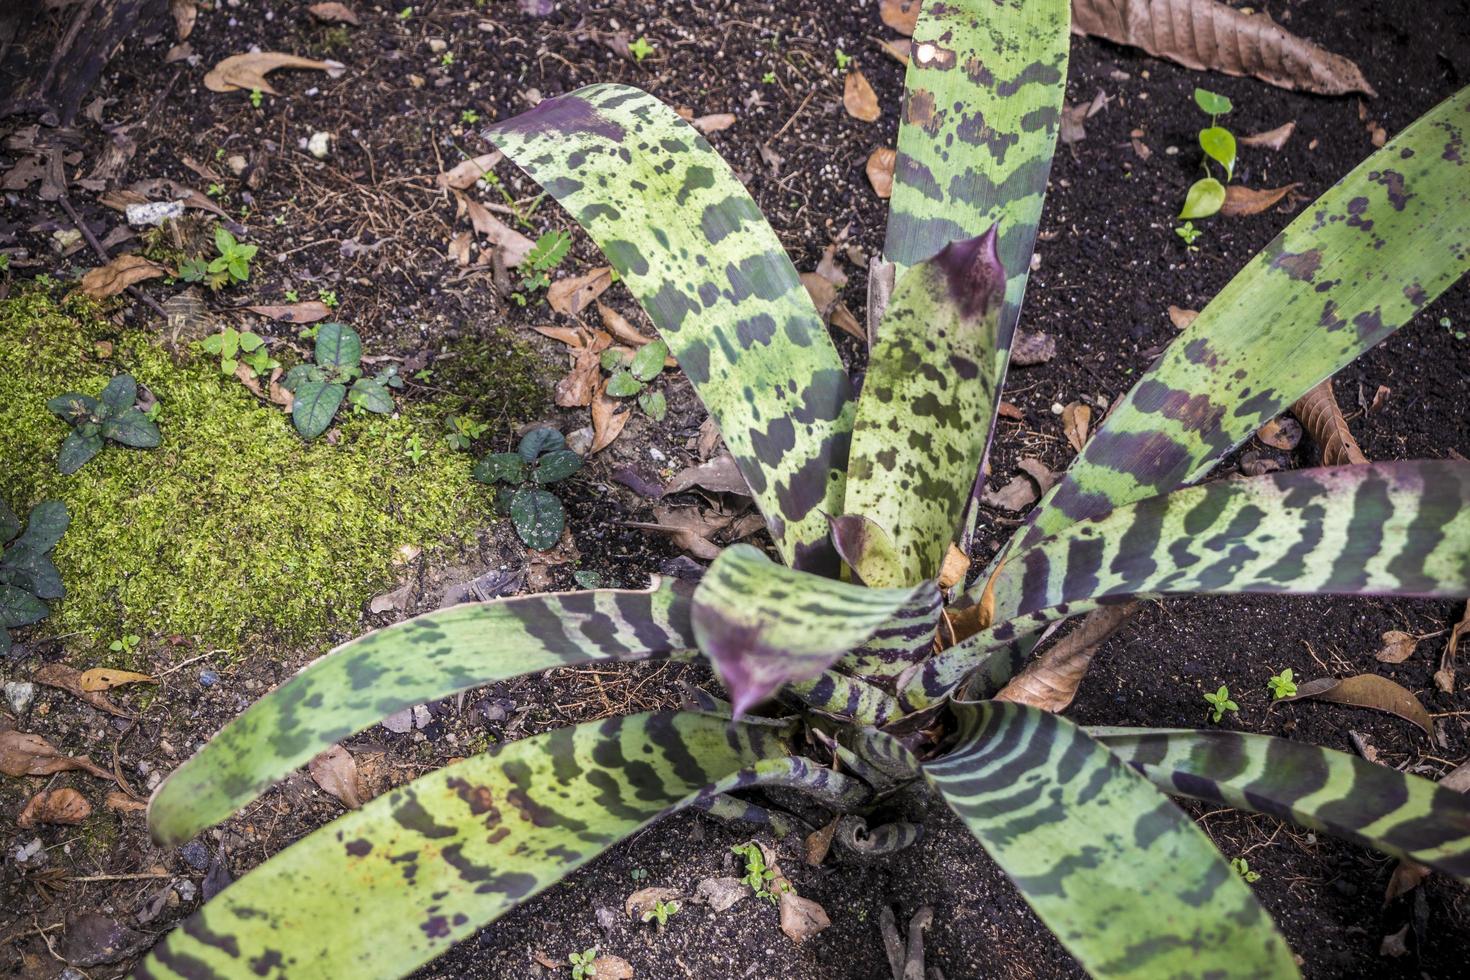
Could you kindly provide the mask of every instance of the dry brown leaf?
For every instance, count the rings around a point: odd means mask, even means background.
[[[938,582],[941,589],[949,589],[963,582],[971,564],[970,558],[952,542],[951,543],[942,562],[938,577]]]
[[[1384,385],[1378,385],[1370,402],[1365,410],[1365,414],[1370,414],[1379,411],[1386,402],[1392,393],[1392,389]]]
[[[147,803],[136,799],[119,790],[108,791],[104,804],[107,809],[122,813],[143,812],[147,810]]]
[[[311,759],[307,766],[308,772],[319,787],[350,809],[357,809],[363,804],[356,762],[351,754],[339,745],[335,745]]]
[[[1103,642],[1120,628],[1141,606],[1135,601],[1117,605],[1102,606],[1089,612],[1078,626],[1020,672],[994,697],[998,700],[1020,703],[1055,713],[1060,712],[1070,705],[1091,662]]]
[[[1030,506],[1039,497],[1031,480],[1024,476],[1016,476],[997,491],[986,490],[982,493],[981,502],[985,506],[1019,512]]]
[[[659,507],[655,509],[656,523],[644,522],[629,522],[628,526],[670,534],[676,546],[697,558],[712,560],[718,556],[721,550],[708,537],[723,529],[728,522],[725,518],[712,519],[697,509],[691,508],[676,509],[671,507]]]
[[[813,303],[825,322],[836,326],[858,339],[866,341],[866,333],[851,312],[838,296],[837,288],[832,281],[816,272],[804,272],[798,277],[806,288]]]
[[[532,329],[541,334],[566,345],[574,350],[579,350],[587,345],[588,341],[586,333],[580,328],[561,326],[534,326]]]
[[[906,36],[913,36],[921,6],[921,0],[879,0],[879,12],[883,23],[894,30]]]
[[[658,903],[672,901],[680,898],[680,893],[675,889],[664,887],[648,887],[638,890],[629,895],[625,901],[625,915],[636,920],[641,919],[642,915],[656,907]]]
[[[533,951],[532,958],[541,966],[549,970],[560,970],[566,967],[566,962],[552,958],[542,950],[537,949]]]
[[[588,455],[597,453],[613,443],[624,429],[632,414],[626,400],[614,398],[605,394],[606,381],[599,384],[591,405],[591,412],[594,436]]]
[[[1393,664],[1403,663],[1414,653],[1419,638],[1412,634],[1398,630],[1390,630],[1382,634],[1382,647],[1375,656],[1378,661]]]
[[[1171,322],[1176,329],[1182,330],[1190,326],[1199,315],[1198,311],[1171,305],[1168,308],[1168,314]]]
[[[1081,402],[1072,402],[1065,406],[1061,417],[1066,438],[1076,452],[1081,452],[1087,440],[1092,412],[1091,407]]]
[[[132,719],[135,715],[118,707],[99,691],[87,691],[81,685],[81,672],[64,664],[53,663],[42,666],[33,674],[33,680],[44,685],[64,690],[97,709],[121,718]]]
[[[800,943],[816,935],[831,925],[830,919],[822,906],[816,902],[799,896],[792,890],[788,889],[781,892],[779,900],[780,918],[780,928],[793,942]]]
[[[288,323],[306,324],[319,321],[331,315],[331,310],[322,302],[313,300],[289,304],[260,305],[244,307],[249,311],[270,319]]]
[[[1155,56],[1171,60],[1195,70],[1211,69],[1238,76],[1253,76],[1281,88],[1333,95],[1354,91],[1377,95],[1354,63],[1284,30],[1263,12],[1248,14],[1213,0],[1071,0],[1073,33],[1097,36],[1117,43],[1138,47]]]
[[[1444,651],[1442,655],[1439,669],[1433,674],[1436,685],[1443,693],[1453,693],[1456,670],[1455,663],[1458,646],[1463,635],[1470,633],[1470,601],[1467,601],[1463,619],[1452,629]]]
[[[128,254],[117,256],[104,266],[90,270],[84,274],[80,282],[81,291],[90,298],[100,299],[116,295],[137,282],[164,276],[166,272],[162,267],[139,255]]]
[[[1289,416],[1282,416],[1271,420],[1261,427],[1256,434],[1258,439],[1267,446],[1283,451],[1293,451],[1302,439],[1302,427],[1297,421]]]
[[[747,497],[753,495],[732,454],[724,453],[699,465],[687,468],[673,477],[665,488],[665,494],[681,492],[697,486],[716,493],[732,493]]]
[[[1299,182],[1272,189],[1259,190],[1233,184],[1226,187],[1226,196],[1219,213],[1228,217],[1241,217],[1259,214],[1273,207],[1285,196],[1300,186]]]
[[[576,316],[606,290],[612,283],[612,267],[599,267],[583,275],[556,280],[547,291],[547,301],[555,311],[570,316]]]
[[[1032,479],[1037,485],[1039,491],[1044,494],[1055,484],[1058,475],[1052,471],[1038,459],[1031,457],[1025,457],[1017,461],[1017,467]]]
[[[272,95],[278,94],[268,83],[265,76],[270,72],[281,68],[326,71],[335,78],[346,67],[334,61],[321,61],[278,52],[252,52],[225,58],[206,74],[204,81],[206,87],[211,91],[224,93],[237,90],[258,91]]]
[[[79,688],[86,692],[98,692],[125,685],[137,683],[156,683],[157,679],[151,675],[130,671],[107,668],[92,668],[81,673],[78,679]]]
[[[708,906],[712,912],[723,912],[753,893],[739,878],[727,876],[702,879],[696,884],[695,899]]]
[[[1087,135],[1084,120],[1093,116],[1103,109],[1110,99],[1100,88],[1089,103],[1066,104],[1063,108],[1059,128],[1059,140],[1065,144],[1074,144],[1085,140]]]
[[[1017,330],[1012,343],[1010,355],[1010,364],[1019,367],[1033,366],[1049,362],[1056,354],[1057,346],[1055,338],[1043,331]]]
[[[653,339],[644,335],[627,320],[622,314],[598,301],[597,307],[605,329],[616,339],[635,348],[646,345]]]
[[[1432,718],[1415,695],[1398,683],[1378,675],[1362,674],[1342,679],[1325,678],[1300,684],[1296,695],[1282,700],[1284,702],[1312,698],[1375,710],[1395,715],[1418,726],[1432,738],[1433,734]]]
[[[721,444],[722,438],[718,425],[712,416],[706,416],[699,428],[695,443],[695,450],[701,459],[709,459]]]
[[[707,135],[730,128],[736,123],[737,118],[734,114],[726,112],[709,114],[695,118],[690,121],[692,126],[703,134]]]
[[[356,26],[360,23],[358,18],[354,11],[341,2],[321,2],[310,5],[307,9],[312,16],[319,21],[330,23],[344,23]]]
[[[436,181],[442,189],[465,190],[471,187],[483,176],[490,172],[504,157],[499,150],[464,160],[450,170],[437,175]]]
[[[588,976],[594,976],[599,980],[632,980],[635,975],[634,969],[630,963],[621,957],[610,954],[602,954],[594,958],[592,965],[592,970],[588,972]]]
[[[1323,466],[1366,464],[1368,460],[1356,442],[1349,429],[1335,398],[1330,378],[1326,378],[1292,406],[1292,411],[1321,449]]]
[[[198,14],[195,0],[170,0],[169,6],[171,14],[175,23],[177,40],[182,41],[187,40],[195,26]]]
[[[556,383],[554,391],[555,403],[561,407],[583,407],[591,405],[594,394],[598,391],[601,378],[599,353],[585,346],[578,353],[570,372]]]
[[[1242,145],[1265,148],[1275,151],[1281,150],[1293,134],[1296,127],[1296,121],[1290,121],[1272,130],[1243,137],[1239,141]]]
[[[1003,401],[999,403],[997,411],[998,416],[1015,421],[1024,421],[1025,416],[1021,409],[1008,401]]]
[[[504,263],[507,268],[514,268],[520,265],[526,255],[534,245],[532,241],[494,216],[484,205],[459,191],[454,191],[464,210],[469,216],[473,227],[476,232],[487,237],[491,243],[501,249]]]
[[[882,199],[889,199],[892,194],[896,161],[896,150],[888,147],[878,147],[871,152],[866,163],[866,175],[877,196]]]
[[[113,775],[92,762],[88,756],[70,757],[60,752],[41,736],[12,730],[0,731],[0,772],[12,777],[27,776],[43,776],[75,769],[81,769],[99,777],[110,780],[114,779]]]
[[[459,267],[467,266],[470,262],[471,245],[473,240],[470,233],[462,231],[457,233],[451,238],[447,250],[448,255]]]
[[[39,792],[29,800],[17,818],[17,825],[24,829],[31,829],[40,824],[79,825],[92,813],[92,806],[80,792],[70,787]]]
[[[843,105],[849,116],[864,122],[874,122],[880,118],[881,113],[876,92],[861,71],[854,67],[848,72],[844,85]]]

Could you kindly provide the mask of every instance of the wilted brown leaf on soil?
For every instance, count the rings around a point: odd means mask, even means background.
[[[739,469],[732,455],[724,453],[699,465],[685,469],[671,479],[665,489],[665,494],[681,492],[697,486],[716,493],[732,493],[748,497],[752,495],[748,484]]]
[[[1104,108],[1110,99],[1100,88],[1090,102],[1065,105],[1062,111],[1058,137],[1062,143],[1070,145],[1085,140],[1087,135],[1084,120],[1093,116]]]
[[[982,493],[981,502],[985,506],[1019,512],[1028,507],[1037,499],[1038,495],[1032,482],[1026,476],[1015,476],[997,491],[987,489]]]
[[[1288,416],[1282,416],[1268,422],[1259,429],[1256,435],[1261,442],[1273,448],[1284,451],[1294,450],[1300,442],[1302,435],[1302,427],[1296,420]]]
[[[1072,402],[1064,407],[1061,418],[1066,438],[1076,452],[1081,452],[1087,440],[1092,412],[1091,407],[1081,402]]]
[[[799,277],[824,321],[861,340],[866,341],[866,334],[861,325],[838,295],[837,287],[827,278],[815,272],[803,272]]]
[[[339,745],[335,745],[311,759],[307,766],[308,772],[319,787],[350,809],[357,809],[363,804],[356,762],[350,753]]]
[[[588,972],[588,976],[594,976],[599,980],[632,980],[635,975],[632,965],[622,958],[611,954],[602,954],[593,959],[592,970]]]
[[[476,232],[487,237],[492,244],[500,248],[505,266],[510,269],[519,266],[534,244],[531,240],[495,217],[484,205],[459,191],[453,191],[463,210],[468,213],[473,227]]]
[[[1199,315],[1198,311],[1171,305],[1168,308],[1168,315],[1173,326],[1177,329],[1182,330],[1188,327]]]
[[[1274,129],[1264,132],[1246,136],[1238,139],[1242,145],[1269,149],[1275,151],[1281,150],[1293,134],[1296,127],[1296,121],[1290,121]]]
[[[107,809],[122,813],[143,812],[147,809],[147,803],[135,799],[120,790],[113,790],[108,792],[103,804]]]
[[[886,147],[878,147],[872,151],[867,161],[865,169],[870,183],[878,197],[885,199],[891,198],[896,162],[896,150]]]
[[[90,298],[100,299],[119,294],[135,283],[166,275],[164,268],[139,255],[128,254],[115,257],[107,265],[90,270],[84,274],[80,282],[81,291]]]
[[[1005,401],[999,403],[997,411],[997,416],[1015,421],[1024,421],[1025,416],[1021,409],[1012,403]]]
[[[547,289],[547,302],[557,312],[572,316],[576,316],[606,290],[612,283],[612,267],[599,267],[585,274],[558,280]]]
[[[921,6],[921,0],[879,0],[879,13],[884,24],[906,36],[913,36]]]
[[[182,41],[187,40],[195,26],[198,14],[195,0],[170,0],[169,6],[171,14],[175,23],[177,40]]]
[[[1414,652],[1418,642],[1418,637],[1406,632],[1398,630],[1390,630],[1382,634],[1382,647],[1374,656],[1380,662],[1398,664],[1407,660]]]
[[[875,122],[881,117],[881,111],[876,93],[861,71],[854,67],[848,71],[844,85],[843,105],[847,113],[853,118],[866,122]]]
[[[909,65],[912,42],[907,37],[898,39],[886,39],[880,40],[880,48],[887,54],[906,67]]]
[[[1100,607],[1088,613],[1077,627],[1032,662],[994,696],[998,700],[1020,703],[1055,713],[1062,711],[1071,704],[1093,658],[1103,642],[1120,628],[1139,609],[1140,603],[1134,602]]]
[[[1444,651],[1442,655],[1439,669],[1434,674],[1436,685],[1442,692],[1452,693],[1454,689],[1455,673],[1455,661],[1458,647],[1462,637],[1470,632],[1470,601],[1467,602],[1462,620],[1452,629]]]
[[[781,892],[779,900],[780,928],[793,942],[800,943],[816,935],[831,925],[830,919],[822,906],[816,902],[802,897],[791,890]]]
[[[600,383],[591,404],[591,413],[594,432],[594,439],[588,452],[589,456],[598,452],[610,445],[622,432],[632,414],[625,400],[615,398],[606,394],[606,381]]]
[[[690,120],[691,125],[701,133],[707,135],[730,128],[736,123],[737,118],[734,114],[726,112],[703,115]]]
[[[321,61],[278,52],[252,52],[225,58],[206,74],[204,83],[209,90],[222,93],[238,90],[252,91],[256,90],[272,95],[279,95],[268,83],[265,76],[270,72],[281,68],[325,71],[332,77],[339,77],[346,66],[334,61]]]
[[[1392,389],[1384,385],[1378,385],[1371,400],[1364,410],[1366,415],[1379,411],[1392,393]]]
[[[722,912],[736,904],[741,900],[754,892],[738,878],[727,876],[702,879],[696,886],[695,898],[709,907],[712,912]]]
[[[287,323],[304,324],[313,323],[331,316],[331,310],[322,302],[313,300],[289,304],[260,305],[244,307],[249,311],[270,319]]]
[[[1026,367],[1047,363],[1056,355],[1057,346],[1055,338],[1042,331],[1018,330],[1012,343],[1010,358],[1010,364],[1019,367]]]
[[[80,792],[70,787],[39,792],[29,800],[17,818],[17,825],[24,829],[31,829],[40,824],[79,825],[92,813],[92,806]]]
[[[971,559],[952,542],[951,542],[944,557],[938,577],[938,582],[941,589],[949,589],[964,581],[971,564]]]
[[[1418,726],[1432,738],[1433,734],[1432,718],[1414,694],[1396,682],[1377,675],[1362,674],[1342,679],[1325,678],[1300,684],[1296,696],[1281,699],[1282,703],[1311,698],[1375,710],[1395,715]]]
[[[98,692],[125,685],[137,683],[156,683],[157,679],[151,675],[130,671],[108,668],[93,668],[82,672],[78,679],[79,688],[85,692]]]
[[[1360,465],[1368,462],[1351,433],[1335,398],[1331,378],[1326,378],[1292,406],[1292,411],[1302,423],[1307,432],[1320,447],[1323,466]]]
[[[43,776],[75,769],[81,769],[107,780],[114,780],[113,775],[92,762],[88,756],[70,757],[60,752],[41,736],[12,730],[0,731],[0,773],[13,777],[26,776]]]
[[[675,889],[664,887],[647,887],[636,891],[629,895],[625,901],[625,914],[631,918],[639,921],[643,914],[653,909],[658,903],[673,901],[680,897],[680,893]]]
[[[1196,70],[1211,69],[1238,76],[1253,76],[1279,87],[1332,95],[1355,91],[1377,95],[1355,64],[1281,28],[1263,11],[1249,14],[1213,0],[1072,0],[1072,32],[1096,36],[1121,44],[1130,45]]]
[[[574,350],[579,350],[587,345],[587,337],[583,328],[563,326],[544,326],[534,326],[532,329],[541,334],[566,345]]]
[[[468,189],[494,168],[503,158],[503,154],[498,150],[464,160],[450,170],[437,175],[436,180],[440,187],[445,189],[462,190]]]
[[[601,378],[600,369],[600,354],[589,347],[579,349],[573,365],[567,375],[557,381],[554,390],[554,398],[557,405],[564,408],[589,406],[598,389]]]
[[[1241,217],[1259,214],[1273,207],[1285,196],[1300,186],[1299,182],[1272,189],[1254,189],[1238,185],[1227,185],[1225,200],[1220,209],[1220,214],[1229,217]]]
[[[654,339],[643,334],[626,319],[622,314],[599,301],[597,308],[602,320],[604,327],[612,337],[625,344],[635,347],[642,347]]]
[[[728,519],[721,517],[712,517],[695,508],[656,507],[655,511],[656,523],[644,522],[629,522],[627,526],[669,534],[676,546],[697,558],[711,561],[719,555],[721,548],[710,540],[709,536],[723,529],[728,523]]]
[[[80,671],[60,663],[45,664],[34,673],[33,680],[37,683],[64,690],[83,701],[100,710],[121,718],[132,719],[135,715],[118,707],[99,691],[88,691],[83,688]]]
[[[340,2],[321,2],[310,5],[307,9],[314,18],[325,23],[343,23],[350,24],[355,26],[359,24],[359,19],[353,10]]]

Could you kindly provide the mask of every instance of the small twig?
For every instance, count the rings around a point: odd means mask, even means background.
[[[159,879],[172,878],[176,876],[172,873],[166,872],[148,872],[144,873],[105,875],[79,876],[74,876],[64,879],[70,882],[98,882]]]
[[[228,653],[229,651],[225,649],[215,649],[188,659],[155,675],[156,678],[161,678],[170,674],[188,665],[209,657],[222,653]]]
[[[111,262],[111,257],[76,211],[64,193],[58,201],[74,225],[80,232],[105,264]],[[167,320],[168,314],[158,302],[135,286],[128,286],[127,291],[135,298],[151,307],[157,314]]]
[[[795,111],[775,134],[767,141],[767,145],[774,144],[792,125],[804,110],[816,93],[816,89],[814,87],[803,100]]]

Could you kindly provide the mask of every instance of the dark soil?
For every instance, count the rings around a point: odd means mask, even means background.
[[[490,264],[455,265],[447,243],[469,224],[434,184],[434,174],[487,149],[460,112],[504,119],[544,97],[607,79],[637,84],[696,114],[733,111],[740,122],[710,139],[742,175],[802,270],[843,230],[869,255],[880,249],[886,212],[862,174],[870,150],[895,141],[903,69],[877,49],[884,30],[870,2],[564,2],[550,19],[522,17],[508,0],[416,3],[412,18],[360,2],[361,27],[331,30],[288,3],[254,1],[202,14],[190,42],[200,64],[162,63],[172,37],[130,43],[98,87],[107,123],[131,122],[138,147],[120,182],[163,176],[204,189],[184,157],[220,172],[230,208],[250,206],[249,239],[263,245],[251,303],[332,289],[371,350],[434,360],[458,344],[508,328],[563,366],[564,351],[528,328],[565,319],[499,295]],[[1303,200],[1320,194],[1373,150],[1356,100],[1287,93],[1254,81],[1194,73],[1108,44],[1074,38],[1068,101],[1089,101],[1100,88],[1115,99],[1087,123],[1088,139],[1057,154],[1022,326],[1055,335],[1059,354],[1049,364],[1013,371],[1008,396],[1025,420],[1002,422],[992,460],[996,484],[1026,455],[1062,469],[1072,456],[1052,407],[1080,399],[1111,402],[1174,336],[1167,306],[1198,308],[1292,217],[1293,205],[1251,218],[1210,220],[1194,253],[1173,232],[1173,214],[1199,167],[1192,88],[1201,83],[1235,101],[1229,124],[1240,134],[1298,122],[1283,151],[1243,150],[1238,180],[1262,188],[1300,181]],[[664,931],[632,926],[620,911],[626,894],[647,884],[682,888],[730,867],[729,847],[750,833],[685,815],[654,826],[422,971],[424,977],[552,976],[537,962],[596,945],[631,961],[641,977],[888,977],[876,920],[882,907],[934,907],[928,962],[949,977],[1077,976],[1076,966],[942,805],[915,795],[901,805],[927,832],[916,848],[869,864],[803,865],[793,841],[781,853],[799,893],[825,905],[834,925],[799,947],[778,931],[776,910],[750,899],[716,916],[691,903]],[[1460,616],[1459,605],[1355,599],[1180,599],[1150,606],[1105,646],[1069,715],[1083,724],[1204,725],[1203,691],[1228,683],[1242,709],[1222,724],[1353,751],[1349,730],[1365,735],[1386,764],[1436,777],[1470,757],[1470,699],[1439,693],[1432,680],[1443,634],[1396,667],[1373,660],[1383,630],[1439,634]],[[1466,889],[1437,875],[1387,913],[1382,899],[1392,860],[1264,817],[1189,805],[1227,857],[1245,856],[1262,877],[1254,886],[1311,977],[1461,976],[1470,920]],[[160,935],[198,902],[178,899],[177,882],[202,883],[207,868],[148,843],[141,817],[101,811],[86,827],[40,830],[52,859],[44,874],[0,865],[0,968],[26,976],[55,976],[66,915],[99,911]],[[434,608],[447,588],[488,572],[523,570],[533,589],[570,588],[574,569],[636,587],[680,554],[668,539],[622,526],[650,516],[650,503],[611,480],[623,466],[666,472],[683,468],[703,415],[682,377],[669,376],[670,418],[658,425],[639,415],[567,492],[576,561],[531,560],[501,526],[488,523],[479,548],[420,571],[412,611]],[[406,736],[375,728],[349,743],[376,788],[399,783],[484,743],[620,712],[674,704],[678,682],[708,682],[701,668],[663,665],[569,669],[499,685],[433,706],[434,723]],[[1336,379],[1337,395],[1372,459],[1470,455],[1469,370],[1470,287],[1463,283]],[[1470,80],[1470,10],[1459,0],[1427,0],[1408,17],[1396,2],[1265,3],[1278,20],[1361,64],[1380,93],[1366,113],[1393,134]],[[118,766],[138,786],[174,766],[244,706],[322,651],[261,651],[202,688],[195,665],[165,679],[132,730],[45,690],[21,726]],[[236,877],[340,810],[300,773],[205,839]],[[1309,701],[1268,709],[1265,678],[1287,666],[1300,678],[1373,671],[1404,683],[1437,715],[1438,744],[1394,717]],[[271,77],[282,95],[253,110],[245,94],[215,95],[200,84],[206,67],[252,46],[338,60],[351,67],[343,79],[279,72]],[[30,191],[8,196],[0,246],[12,251],[13,274],[65,277],[96,264],[85,249],[58,258],[46,239],[66,218]],[[842,113],[834,50],[854,55],[886,107],[879,124],[860,124]],[[83,191],[72,198],[101,238],[122,221]],[[1378,950],[1418,902],[1408,955],[1386,959]],[[976,558],[998,547],[1017,515],[987,513]],[[317,129],[334,133],[333,154],[321,164],[297,147]],[[91,165],[106,136],[86,120],[72,139]],[[568,274],[601,263],[595,247],[578,233]],[[613,48],[642,34],[655,53],[638,65]],[[1252,445],[1288,465],[1314,465],[1317,450],[1307,443],[1290,455]],[[498,172],[514,198],[530,198],[532,185],[505,165]],[[533,218],[537,229],[574,226],[548,203]],[[863,271],[854,267],[845,300],[862,317]],[[515,434],[501,425],[479,449],[505,449]],[[12,785],[3,796],[10,817],[31,786]],[[237,178],[219,161],[239,152],[251,168]],[[604,297],[631,317],[633,301],[617,286]],[[861,346],[839,335],[842,353],[860,370]],[[65,641],[33,646],[33,657],[60,655]],[[1129,143],[1136,128],[1153,154],[1143,161]],[[587,424],[575,410],[554,419],[569,430]],[[758,151],[765,142],[783,159],[773,171]],[[1392,390],[1378,409],[1364,413],[1380,384]],[[615,911],[612,929],[599,927],[598,909]],[[38,834],[11,834],[6,851]],[[89,974],[119,976],[126,962]]]

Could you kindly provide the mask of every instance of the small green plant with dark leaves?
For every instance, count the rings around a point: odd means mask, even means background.
[[[1261,877],[1260,873],[1251,870],[1247,861],[1241,857],[1236,857],[1231,860],[1230,865],[1232,870],[1244,881],[1249,884],[1257,882]]]
[[[108,440],[130,448],[155,448],[160,444],[161,434],[156,424],[135,406],[137,399],[137,384],[130,374],[114,376],[97,398],[73,391],[53,398],[46,404],[49,410],[71,426],[72,430],[62,443],[58,458],[58,467],[61,473],[71,475],[101,451]]]
[[[448,417],[445,421],[447,432],[444,440],[453,450],[468,451],[475,441],[481,438],[489,428],[489,424],[463,415],[456,414]]]
[[[562,230],[554,230],[542,234],[525,256],[520,267],[521,278],[518,291],[512,295],[519,305],[525,305],[527,301],[526,294],[548,289],[551,282],[550,275],[568,255],[572,241],[570,234]]]
[[[516,452],[491,453],[474,466],[472,473],[474,480],[498,487],[496,510],[510,517],[518,536],[528,548],[545,551],[555,546],[565,526],[566,516],[561,500],[544,488],[574,475],[582,467],[582,458],[567,447],[563,435],[553,427],[537,427],[523,435]]]
[[[326,322],[315,328],[313,362],[296,365],[285,374],[280,384],[293,394],[292,422],[304,439],[311,440],[321,435],[330,425],[345,401],[358,410],[381,414],[391,414],[396,407],[390,390],[402,387],[402,381],[393,367],[381,371],[373,378],[364,377],[361,365],[362,345],[359,335],[349,326],[336,322]]]
[[[1210,126],[1198,131],[1198,141],[1205,155],[1202,163],[1206,176],[1196,181],[1188,190],[1179,217],[1183,219],[1207,218],[1219,212],[1226,199],[1226,184],[1233,176],[1233,170],[1236,160],[1236,140],[1231,131],[1217,124],[1219,117],[1230,112],[1234,106],[1229,98],[1197,87],[1194,91],[1194,99],[1199,108],[1210,116]],[[1210,167],[1211,159],[1222,168],[1225,178],[1223,182],[1215,176]],[[1187,241],[1191,246],[1194,240],[1190,237]]]
[[[1268,679],[1267,684],[1275,701],[1297,695],[1297,686],[1294,680],[1294,676],[1292,668],[1286,668],[1278,674],[1274,675]]]
[[[1214,723],[1219,723],[1226,712],[1238,712],[1239,706],[1230,696],[1228,686],[1222,684],[1215,693],[1206,692],[1203,697],[1210,707],[1211,719]]]
[[[650,908],[643,912],[640,920],[645,923],[654,922],[661,929],[665,926],[670,918],[678,913],[681,905],[676,901],[666,900],[659,900]]]
[[[132,654],[141,642],[141,637],[137,634],[125,634],[110,643],[108,648],[110,652],[122,654],[126,656]]]
[[[263,338],[248,330],[240,330],[226,326],[218,333],[206,337],[199,342],[201,348],[207,353],[219,357],[221,374],[234,376],[241,365],[245,365],[254,376],[261,376],[280,366],[280,362],[272,358]]]
[[[597,972],[594,964],[597,956],[597,946],[580,952],[574,952],[569,955],[569,962],[572,980],[587,980],[595,977]]]
[[[663,392],[650,387],[663,371],[668,353],[667,343],[656,339],[634,350],[611,348],[601,354],[601,367],[609,373],[604,391],[608,396],[623,399],[636,397],[639,407],[655,420],[662,421],[667,412],[667,401]]]
[[[50,614],[47,601],[62,598],[65,592],[60,576],[50,556],[69,524],[69,514],[63,501],[52,499],[34,505],[23,525],[4,500],[0,500],[0,584],[0,657],[8,656],[14,643],[9,630],[36,624]]]

